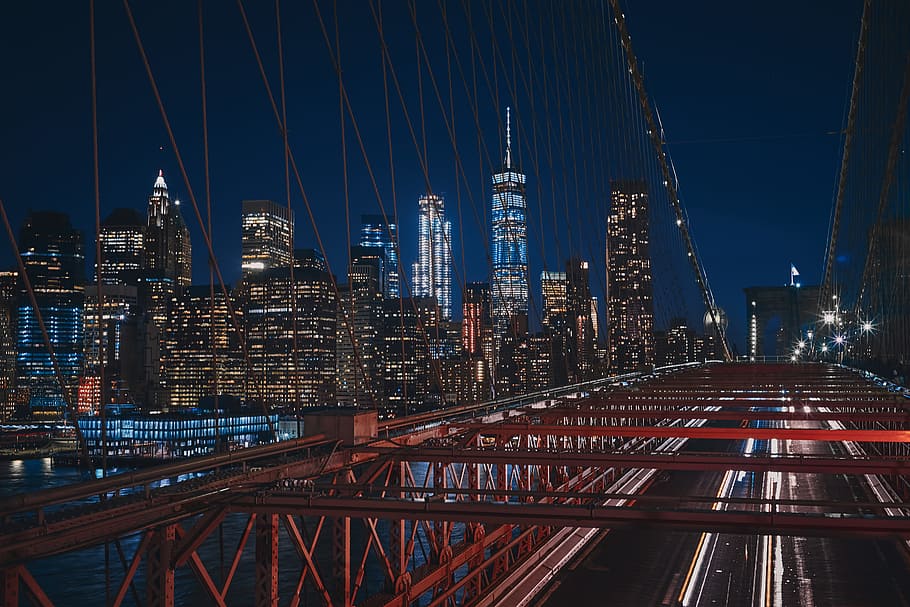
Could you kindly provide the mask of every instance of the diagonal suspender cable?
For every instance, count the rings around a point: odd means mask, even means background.
[[[840,169],[838,187],[834,206],[827,251],[825,258],[825,266],[822,285],[819,294],[819,300],[820,308],[830,300],[833,277],[833,263],[839,234],[841,214],[843,207],[855,131],[857,109],[861,86],[863,79],[866,48],[869,32],[869,19],[871,7],[871,0],[865,0],[863,10],[849,107],[842,160]]]
[[[300,401],[300,385],[298,303],[295,274],[294,251],[295,251],[294,232],[292,228],[289,240],[289,257],[291,261],[289,268],[290,294],[292,324],[292,385],[294,392],[294,407],[297,438],[301,436]],[[281,103],[281,130],[283,142],[283,151],[285,178],[286,207],[290,218],[293,212],[291,200],[288,129],[284,58],[280,0],[275,0],[276,30],[278,49],[280,99]]]
[[[207,102],[203,18],[203,0],[197,1],[198,20],[202,122],[205,182],[205,192],[208,232],[209,238],[213,239],[213,223],[209,159]],[[213,408],[215,431],[215,441],[214,452],[219,454],[220,438],[219,383],[219,373],[216,331],[216,310],[214,278],[214,270],[209,259],[209,287],[211,320],[210,325],[210,338],[212,361],[212,374]]]
[[[676,214],[696,280],[700,288],[703,302],[714,326],[718,328],[725,359],[731,360],[731,355],[721,325],[716,317],[714,300],[706,281],[703,270],[696,253],[691,235],[687,226],[673,176],[668,163],[662,140],[653,115],[644,82],[631,46],[631,39],[625,24],[624,17],[618,5],[618,0],[609,0],[614,17],[614,22],[620,34],[621,43],[625,53],[627,65],[632,76],[647,126],[650,138],[656,152],[671,204]]]
[[[101,242],[101,219],[99,173],[99,151],[97,105],[96,41],[95,28],[95,0],[89,0],[90,20],[91,99],[94,194],[95,218],[95,250],[96,262],[95,281],[97,300],[96,319],[98,335],[98,358],[100,433],[102,452],[102,476],[107,477],[107,446],[105,364],[103,313],[104,305],[103,290],[101,279],[103,261]],[[73,425],[78,425],[75,419]]]

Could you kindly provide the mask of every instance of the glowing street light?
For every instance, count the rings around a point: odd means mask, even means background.
[[[845,342],[845,338],[841,335],[837,335],[835,338],[835,342],[837,345],[841,345]]]
[[[872,331],[873,327],[872,323],[870,321],[866,321],[862,323],[861,328],[864,333],[869,333]]]

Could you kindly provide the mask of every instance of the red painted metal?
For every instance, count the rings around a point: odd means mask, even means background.
[[[842,430],[787,428],[760,428],[740,427],[734,428],[667,426],[654,427],[632,426],[611,426],[536,424],[499,424],[483,427],[483,435],[509,438],[525,435],[579,437],[596,437],[607,436],[633,438],[666,438],[675,437],[695,439],[744,440],[749,438],[761,440],[794,440],[834,442],[852,441],[867,442],[889,442],[906,443],[910,442],[910,430]],[[474,424],[467,426],[475,429],[479,426]]]
[[[828,412],[810,411],[805,413],[800,406],[799,410],[789,411],[735,411],[725,410],[717,411],[660,409],[654,408],[644,409],[603,411],[598,409],[584,410],[549,410],[539,413],[529,413],[529,416],[536,416],[551,423],[564,419],[576,420],[641,419],[657,419],[683,420],[702,419],[713,421],[755,421],[759,420],[778,421],[837,421],[849,423],[910,423],[910,408],[905,412],[896,413],[886,412],[844,412],[838,411]]]
[[[904,474],[910,472],[910,457],[872,457],[862,458],[840,457],[813,457],[782,455],[771,456],[760,454],[745,455],[708,453],[614,452],[590,452],[547,450],[452,449],[443,447],[421,447],[398,451],[395,456],[398,460],[415,462],[434,461],[450,464],[459,463],[484,465],[499,464],[550,466],[564,465],[584,467],[651,468],[665,470],[694,470],[715,471],[738,470],[766,472],[774,471],[783,472],[836,474]]]
[[[293,576],[297,584],[288,604],[299,607],[308,589],[330,605],[450,605],[457,595],[464,603],[478,597],[541,546],[558,526],[662,525],[666,528],[805,535],[910,536],[909,519],[885,516],[878,505],[721,499],[708,496],[661,496],[605,492],[620,476],[641,474],[640,469],[785,471],[795,473],[876,474],[903,480],[910,462],[907,405],[847,370],[819,365],[724,365],[664,375],[583,398],[548,398],[548,410],[512,402],[513,416],[503,423],[476,423],[495,408],[489,405],[434,412],[384,425],[386,434],[436,422],[447,422],[354,448],[313,451],[332,439],[238,457],[242,467],[161,491],[147,489],[153,477],[174,472],[175,468],[106,479],[103,491],[117,493],[124,488],[146,489],[145,498],[116,497],[88,507],[76,504],[99,491],[80,487],[0,503],[1,518],[27,522],[0,530],[0,558],[6,594],[20,592],[20,565],[33,559],[148,530],[124,572],[116,603],[121,603],[142,559],[146,559],[150,604],[172,605],[175,567],[191,568],[214,604],[223,604],[238,573],[247,541],[255,527],[256,604],[276,606],[279,577]],[[695,453],[651,452],[658,441],[677,437],[740,440],[744,438],[858,442],[877,455],[861,458],[742,455],[721,452]],[[217,533],[226,512],[251,512],[220,588],[215,585],[199,555],[199,548]],[[712,422],[750,422],[761,418],[784,424],[838,420],[848,429],[713,427]],[[278,561],[278,520],[299,557],[299,569]],[[364,573],[369,566],[385,574],[384,588],[367,588]],[[617,425],[614,420],[672,420],[678,426]],[[592,504],[608,499],[636,502],[632,508],[606,508]],[[72,501],[66,520],[47,507]],[[681,427],[685,420],[708,420],[701,427]],[[730,506],[725,512],[709,509],[718,500]],[[308,479],[306,483],[285,485],[287,479]],[[828,508],[834,516],[817,514],[819,508]],[[793,412],[768,409],[794,406]]]
[[[259,512],[275,508],[301,515],[324,515],[330,512],[344,511],[353,515],[412,520],[437,519],[441,520],[483,522],[489,524],[506,524],[519,519],[523,524],[564,527],[605,528],[633,525],[657,525],[679,530],[703,530],[740,534],[799,535],[861,535],[879,537],[910,537],[910,517],[852,515],[836,512],[829,516],[813,513],[767,512],[727,510],[661,510],[621,507],[602,507],[592,504],[587,505],[520,503],[499,504],[491,502],[448,502],[426,501],[416,507],[413,503],[393,501],[376,498],[293,497],[276,495],[257,501],[244,499],[232,504],[231,509],[241,512]]]

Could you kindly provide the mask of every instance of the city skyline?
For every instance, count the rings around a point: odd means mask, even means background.
[[[675,17],[667,22],[688,24],[687,28],[637,27],[636,48],[648,67],[646,75],[668,134],[668,142],[682,179],[682,195],[692,215],[694,233],[720,304],[731,316],[731,334],[742,350],[746,326],[740,314],[743,284],[774,284],[785,280],[789,261],[794,260],[803,271],[806,284],[817,281],[815,260],[823,254],[824,230],[806,231],[807,217],[827,216],[838,151],[837,137],[823,134],[840,128],[843,101],[847,87],[860,2],[850,10],[818,13],[810,7],[798,7],[793,23],[809,24],[796,36],[787,37],[812,52],[796,64],[786,66],[785,78],[808,74],[813,83],[800,86],[805,103],[795,104],[779,130],[769,121],[770,111],[763,111],[762,102],[770,109],[779,110],[778,94],[768,85],[753,102],[747,94],[751,87],[738,78],[733,88],[719,89],[706,73],[677,70],[674,66],[692,58],[717,64],[733,73],[736,60],[752,66],[748,72],[763,78],[761,54],[746,52],[746,43],[734,44],[731,55],[710,55],[712,40],[735,41],[726,24],[736,23],[738,35],[758,49],[770,44],[758,35],[775,12],[754,11],[747,20],[740,17],[746,10],[722,5],[707,7],[694,14],[671,7]],[[73,68],[60,72],[65,92],[78,102],[52,119],[62,121],[56,132],[82,135],[56,144],[54,154],[37,162],[32,141],[35,132],[18,100],[4,99],[5,114],[26,117],[21,125],[10,125],[10,148],[20,150],[19,158],[4,157],[0,169],[5,189],[2,194],[11,211],[13,223],[18,224],[27,208],[53,208],[80,191],[87,205],[91,199],[90,168],[85,161],[89,138],[84,119],[74,120],[76,110],[82,117],[88,112],[85,90],[71,81],[86,70],[86,57],[77,53],[50,61],[51,74],[64,65]],[[145,176],[151,168],[164,168],[172,191],[187,199],[187,190],[150,101],[139,100],[136,113],[107,111],[102,114],[101,149],[102,170],[101,193],[103,213],[145,196]],[[221,221],[243,199],[271,199],[285,205],[280,141],[267,146],[275,153],[274,170],[241,151],[234,142],[252,137],[250,129],[235,124],[229,133],[218,137],[225,152],[213,151],[213,199],[216,211],[215,246],[228,282],[235,283],[240,273],[234,269],[240,235],[234,226]],[[393,115],[393,126],[402,133],[395,143],[399,211],[402,234],[412,233],[406,217],[401,212],[405,200],[412,199],[426,189],[418,160],[413,161],[404,125]],[[748,203],[765,218],[736,229],[742,234],[744,264],[734,264],[720,242],[712,237],[720,221],[737,217],[728,210]],[[114,64],[102,64],[101,69],[115,69],[124,76],[122,92],[109,88],[101,90],[101,104],[111,104],[120,94],[134,93],[143,98],[146,83],[129,53],[120,53]],[[304,175],[305,183],[312,193],[318,222],[327,227],[326,217],[338,214],[344,199],[336,168],[331,168],[333,186],[326,188]],[[327,149],[299,159],[308,176],[324,172],[329,160],[340,165],[339,139],[324,125],[315,124],[315,134]],[[504,133],[496,127],[502,106],[511,102],[514,110],[530,110],[528,98],[510,99],[504,97],[499,107],[489,99],[483,100],[479,118],[492,150],[501,146]],[[453,219],[456,241],[467,250],[455,254],[456,268],[460,269],[462,256],[468,257],[466,267],[477,267],[484,262],[485,248],[475,241],[459,242],[459,227],[482,238],[482,228],[473,224],[469,205],[461,213],[463,220]],[[769,175],[779,167],[785,182],[799,164],[827,178],[804,181],[825,185],[807,194],[807,186],[770,188],[762,179],[749,178],[744,172]],[[556,256],[552,246],[544,258],[537,244],[540,219],[530,222],[531,281],[537,285],[537,268],[560,269],[569,252]],[[187,25],[178,25],[180,9],[176,6],[172,18],[136,7],[141,29],[179,27],[174,38],[192,41],[194,31]],[[434,190],[451,198],[460,185],[442,156],[435,152],[428,167]],[[352,217],[379,212],[368,179],[358,178],[351,183]],[[192,90],[192,69],[171,68],[171,52],[155,47],[149,50],[162,73],[177,79],[177,87]],[[344,233],[335,226],[326,240],[333,272],[340,274],[345,264]],[[197,259],[195,282],[203,282],[208,272],[204,259],[205,248],[194,218],[188,217]],[[253,83],[256,74],[247,49],[235,44],[224,52]],[[324,49],[314,43],[311,50],[314,79],[331,80]],[[15,31],[9,41],[18,44],[34,65],[43,65],[50,57],[29,41],[17,40]],[[798,153],[806,162],[779,165],[762,158],[780,158],[779,142],[805,151]],[[11,85],[41,94],[48,86],[24,73],[12,72]],[[786,231],[786,250],[759,252],[772,227]],[[189,167],[197,197],[203,203],[199,154],[184,152],[194,166]],[[725,104],[735,107],[750,107],[755,120],[740,123],[728,113],[715,109]],[[99,11],[99,27],[108,32],[119,29],[122,15]],[[260,108],[261,94],[253,85],[249,91],[241,91],[236,103]],[[627,8],[632,27],[644,20],[651,8],[646,3]],[[67,23],[80,23],[87,19],[78,7],[63,7],[60,18]],[[298,241],[316,246],[308,221],[298,221]],[[228,36],[217,22],[210,29],[211,43],[221,49]],[[59,38],[74,48],[84,48],[85,40],[73,38],[75,28],[59,32]],[[106,48],[130,48],[122,32],[105,39]],[[52,183],[25,177],[40,167],[43,173],[54,172],[60,177]],[[429,131],[427,139],[445,145],[449,141],[444,129]],[[20,6],[13,10],[26,22],[39,17],[31,8]],[[718,90],[719,94],[694,95],[685,78],[695,81],[706,91]],[[289,113],[298,133],[306,127],[294,106]],[[213,109],[213,127],[224,128],[226,115]],[[658,52],[665,40],[675,40],[673,56]],[[73,219],[81,230],[89,233],[90,215]],[[805,120],[807,107],[812,107],[812,121],[800,131],[794,121]],[[305,217],[298,192],[292,192],[294,212]],[[186,141],[187,110],[180,109],[184,126],[178,133],[180,141]],[[251,114],[253,123],[262,126],[268,115],[258,110]],[[703,31],[712,36],[686,36],[687,44],[681,44],[682,31]],[[757,133],[780,134],[784,139],[750,139]],[[730,150],[741,148],[748,154],[735,164]],[[601,277],[591,281],[603,307]],[[315,115],[332,115],[332,105],[319,106]],[[754,193],[736,191],[735,183],[749,183]],[[771,49],[766,62],[771,63],[785,51]],[[23,163],[28,164],[21,176],[8,170]],[[166,99],[174,104],[174,89],[164,90]],[[474,199],[479,202],[484,195],[478,184]],[[389,183],[380,176],[380,187],[387,193]],[[838,36],[820,35],[832,29],[844,35]],[[223,85],[212,81],[213,95]],[[300,85],[290,81],[290,95]],[[528,148],[519,151],[526,161],[529,156]],[[9,267],[11,260],[7,251],[2,257]],[[587,258],[595,257],[582,249],[577,252]],[[392,201],[388,198],[386,211],[392,212]],[[348,149],[351,162],[360,160]],[[261,8],[250,7],[254,18]],[[289,50],[299,58],[301,48]],[[712,99],[710,104],[699,103],[699,99]],[[480,279],[484,276],[467,276],[465,280]],[[367,76],[364,84],[376,86]],[[499,145],[493,140],[499,130]],[[141,126],[134,118],[142,115]],[[405,256],[412,251],[402,246]],[[288,8],[292,24],[294,11]],[[185,21],[192,22],[190,10]],[[297,153],[305,151],[295,144]]]

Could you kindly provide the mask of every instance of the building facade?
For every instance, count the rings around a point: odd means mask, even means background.
[[[162,170],[160,171],[148,201],[146,230],[144,238],[143,281],[141,294],[144,308],[161,331],[166,327],[168,315],[168,306],[171,300],[181,289],[190,285],[192,278],[192,268],[190,234],[179,208],[179,201],[171,200]]]
[[[132,209],[117,208],[102,223],[100,233],[101,254],[102,258],[100,268],[96,265],[96,277],[103,285],[125,285],[138,286],[141,273],[144,267],[145,241],[146,225],[139,213]]]
[[[250,366],[247,385],[247,398],[281,408],[294,409],[298,407],[320,406],[335,403],[337,301],[332,280],[320,255],[313,250],[302,249],[295,252],[294,280],[292,285],[290,267],[270,269],[250,279],[246,287],[246,308],[244,318]],[[292,288],[296,289],[296,320],[290,305]]]
[[[85,266],[83,234],[71,226],[69,216],[61,213],[44,211],[30,213],[21,229],[19,237],[20,254],[37,303],[37,310],[33,308],[24,279],[19,276],[17,315],[17,384],[26,394],[31,414],[36,417],[58,417],[63,414],[67,400],[74,401],[76,383],[83,371]],[[61,389],[39,322],[39,313],[47,331],[65,387]]]
[[[513,164],[509,108],[507,108],[506,131],[506,150],[502,169],[492,176],[493,191],[491,213],[492,296],[494,333],[498,348],[503,336],[513,328],[512,318],[517,315],[527,316],[529,295],[527,230],[526,176]]]
[[[419,197],[418,206],[418,245],[417,260],[414,264],[412,289],[414,297],[436,297],[442,318],[448,321],[452,316],[452,271],[451,222],[446,220],[444,198],[433,193]]]
[[[609,365],[614,372],[631,372],[654,364],[654,320],[652,274],[649,247],[649,200],[647,183],[643,181],[611,181],[611,207],[607,228],[607,239],[608,331]]]
[[[361,215],[361,232],[360,245],[367,247],[380,247],[384,252],[384,269],[382,278],[383,288],[383,294],[386,299],[395,299],[400,297],[399,250],[398,227],[394,220],[390,221],[382,215]]]
[[[246,200],[241,202],[241,269],[244,278],[274,267],[285,267],[290,266],[292,259],[294,227],[294,217],[292,212],[272,201],[262,200]]]
[[[243,398],[245,373],[241,343],[223,293],[209,285],[198,285],[187,288],[175,298],[171,306],[171,318],[165,331],[164,370],[163,383],[169,399],[169,410],[197,408],[202,399],[210,396]],[[242,310],[238,310],[237,302],[231,302],[238,328],[243,328]]]

